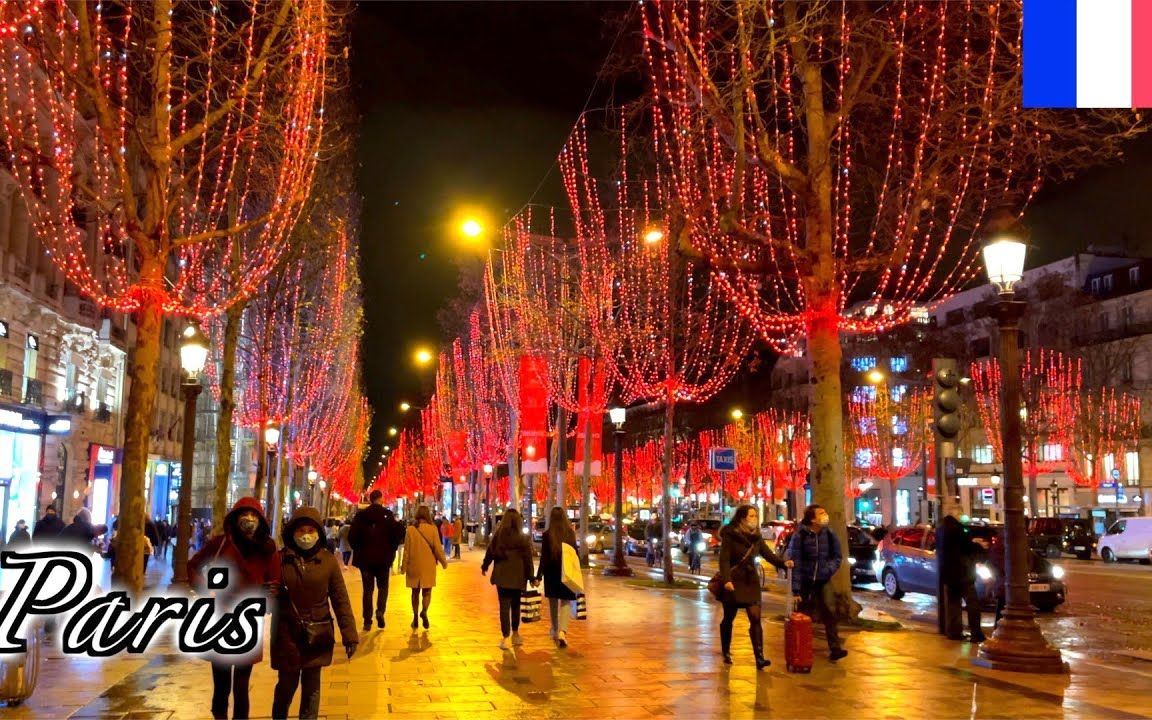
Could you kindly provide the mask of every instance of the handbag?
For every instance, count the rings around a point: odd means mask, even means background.
[[[335,636],[334,623],[331,616],[319,621],[310,619],[304,620],[299,613],[294,603],[288,599],[300,631],[300,640],[303,648],[309,650],[326,650],[335,646]]]
[[[709,581],[707,585],[707,589],[714,597],[717,602],[721,602],[724,589],[724,584],[720,572],[717,572]],[[745,563],[752,554],[759,546],[759,542],[753,542],[740,561],[733,569]]]
[[[573,547],[566,542],[561,545],[562,553],[561,581],[570,591],[578,595],[584,592],[584,582],[579,557]]]
[[[587,612],[586,595],[580,593],[575,602],[571,604],[571,608],[572,618],[578,620],[587,620]]]

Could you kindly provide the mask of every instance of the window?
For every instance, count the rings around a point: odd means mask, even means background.
[[[1113,288],[1113,276],[1110,274],[1102,277],[1101,280],[1101,285],[1104,292],[1110,292]]]
[[[78,381],[78,368],[74,363],[68,362],[66,370],[65,396],[70,403],[76,398]]]
[[[854,463],[856,468],[871,468],[873,464],[872,450],[866,448],[862,448],[855,451]]]
[[[1041,460],[1047,462],[1057,462],[1063,460],[1063,446],[1058,443],[1046,443],[1041,448]]]
[[[948,312],[945,317],[947,326],[951,326],[961,324],[965,321],[965,315],[962,309],[954,310]]]
[[[891,358],[890,359],[890,367],[892,372],[899,373],[907,372],[908,368],[908,356],[896,356]]]
[[[924,529],[919,527],[911,527],[895,532],[893,539],[894,544],[919,548],[923,541],[924,533]]]
[[[1133,308],[1130,306],[1124,306],[1121,311],[1121,315],[1122,327],[1127,328],[1133,324]]]
[[[991,464],[994,462],[993,457],[993,449],[991,445],[983,445],[979,446],[975,446],[972,451],[972,462],[979,464]]]
[[[24,395],[28,396],[28,382],[37,379],[38,353],[38,339],[36,335],[29,334],[26,339],[26,343],[23,372],[24,380]]]
[[[894,436],[901,436],[907,434],[908,429],[907,424],[907,419],[895,416],[893,416],[891,422],[891,431]]]
[[[1128,485],[1139,485],[1141,476],[1140,471],[1139,452],[1127,452],[1124,457],[1125,461],[1125,476]]]
[[[1092,294],[1099,294],[1101,285],[1100,278],[1093,278],[1090,283],[1090,290]]]
[[[1114,468],[1116,467],[1115,462],[1115,454],[1109,453],[1103,456],[1103,477],[1110,479]]]
[[[1106,331],[1110,329],[1110,314],[1106,312],[1099,313],[1098,321],[1099,329],[1102,331]]]
[[[893,467],[898,468],[904,468],[906,461],[905,452],[903,448],[892,448],[892,459]]]
[[[1121,380],[1124,382],[1132,382],[1133,378],[1133,367],[1132,358],[1128,357],[1121,361]]]
[[[974,358],[982,358],[989,357],[991,353],[991,347],[990,338],[984,337],[972,341],[969,346],[970,355]]]
[[[1140,267],[1133,267],[1128,270],[1129,283],[1134,286],[1139,285],[1140,281]]]
[[[868,385],[870,386],[857,386],[853,391],[853,400],[856,402],[862,402],[875,401],[878,392],[874,386]]]
[[[907,395],[908,386],[902,384],[892,386],[890,392],[892,401],[898,403]]]
[[[864,372],[876,367],[876,358],[871,356],[857,356],[852,358],[851,363],[852,369],[858,372]]]

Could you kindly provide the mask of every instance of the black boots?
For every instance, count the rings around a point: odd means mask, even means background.
[[[377,612],[375,616],[377,625],[381,629],[385,628],[384,612]],[[366,620],[366,625],[370,624]],[[370,629],[367,626],[366,629]]]
[[[766,659],[763,652],[763,634],[762,627],[758,621],[750,623],[749,630],[749,634],[756,662],[757,669],[763,669],[767,667],[771,664],[770,660]]]
[[[723,622],[720,626],[721,649],[725,664],[733,664],[731,653],[732,629],[731,625],[725,625]]]

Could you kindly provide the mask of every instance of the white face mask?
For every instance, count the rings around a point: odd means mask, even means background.
[[[829,514],[824,513],[818,513],[815,518],[816,524],[821,526],[825,526],[829,524],[830,520]]]
[[[315,531],[295,536],[295,542],[298,547],[303,550],[309,550],[317,544],[318,540],[318,535]]]
[[[245,535],[250,537],[254,534],[258,526],[258,519],[245,517],[240,519],[237,524],[239,530]]]

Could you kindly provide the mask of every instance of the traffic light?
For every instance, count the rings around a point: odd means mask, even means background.
[[[960,379],[954,359],[935,359],[933,363],[933,403],[934,427],[940,441],[954,441],[958,436],[961,429],[961,423],[959,413],[961,402],[959,391]]]

